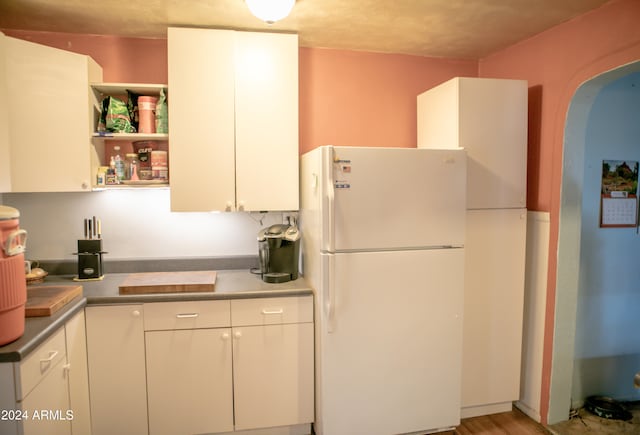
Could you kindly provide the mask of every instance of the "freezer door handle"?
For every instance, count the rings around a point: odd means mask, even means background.
[[[335,268],[335,262],[334,255],[330,254],[324,257],[326,263],[323,268],[324,272],[323,281],[323,295],[324,305],[323,303],[325,323],[327,327],[327,332],[332,333],[334,328],[335,308],[335,288],[334,284]]]
[[[324,187],[324,203],[325,209],[323,227],[324,225],[324,237],[321,238],[325,240],[326,245],[322,249],[330,252],[334,251],[334,205],[335,201],[334,180],[334,151],[332,147],[329,147],[323,155],[324,160],[322,165],[324,174],[323,175],[326,184]]]

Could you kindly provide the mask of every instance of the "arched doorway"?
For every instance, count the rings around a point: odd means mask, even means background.
[[[640,237],[635,229],[600,229],[594,221],[594,213],[598,214],[600,205],[598,188],[604,159],[627,159],[640,161],[640,133],[635,139],[635,152],[631,154],[627,145],[620,147],[620,143],[609,143],[610,147],[594,145],[592,140],[594,107],[608,90],[617,83],[633,86],[636,80],[640,88],[640,62],[635,62],[595,76],[579,87],[571,100],[564,129],[563,164],[559,224],[554,337],[548,419],[550,423],[568,419],[570,407],[575,406],[589,394],[605,394],[606,390],[593,393],[603,386],[597,382],[582,382],[595,370],[607,371],[602,378],[612,377],[612,373],[620,370],[619,364],[633,364],[635,354],[640,358],[640,337],[629,340],[614,340],[613,348],[603,352],[601,344],[596,345],[601,352],[588,350],[591,331],[580,330],[593,314],[583,297],[591,297],[595,286],[607,286],[612,278],[611,273],[616,270],[616,261],[626,264],[630,253],[635,250],[638,258],[636,269],[640,270]],[[612,234],[616,239],[634,238],[633,242],[618,258],[611,254]],[[609,300],[598,308],[619,311],[626,315],[625,305],[631,306],[635,301],[617,301],[618,308]],[[601,326],[607,326],[607,319],[616,322],[616,311],[607,313],[595,320]],[[640,299],[640,278],[636,283],[634,273],[624,278],[626,286],[635,286]],[[630,353],[616,362],[611,359],[612,352],[617,356],[626,345]],[[600,331],[600,335],[611,339],[613,334],[619,334],[620,330]],[[637,110],[635,125],[640,125],[640,110]],[[602,264],[597,261],[598,255],[605,255]],[[607,246],[596,244],[603,237]],[[640,314],[636,312],[636,319],[640,323]],[[597,197],[593,197],[594,187]],[[636,370],[640,370],[639,360]]]

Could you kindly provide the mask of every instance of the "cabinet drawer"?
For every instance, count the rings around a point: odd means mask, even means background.
[[[303,296],[301,297],[262,298],[235,300],[231,300],[231,317],[233,326],[263,325],[274,324],[313,322],[313,296]]]
[[[40,381],[61,361],[66,359],[65,328],[61,327],[56,333],[41,344],[21,363],[19,368],[20,378],[19,387],[16,393],[16,400],[20,401],[27,396]]]
[[[230,308],[229,301],[185,301],[183,302],[169,302],[147,303],[143,304],[144,310],[144,327],[145,331],[154,330],[167,330],[230,327]]]

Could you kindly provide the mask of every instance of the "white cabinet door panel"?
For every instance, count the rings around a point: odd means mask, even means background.
[[[238,209],[254,211],[269,210],[298,210],[298,36],[293,34],[272,34],[252,32],[236,32],[236,95],[235,99],[236,121],[236,176]]]
[[[172,211],[201,211],[226,210],[228,202],[235,203],[235,171],[234,142],[235,138],[234,111],[234,32],[224,30],[202,29],[168,28],[168,85],[171,92],[169,107],[170,174],[171,204]]]
[[[168,331],[153,331],[145,333],[147,368],[147,380],[149,415],[149,429],[151,434],[195,434],[233,431],[233,402],[231,332],[229,328],[218,329],[195,329]]]
[[[526,229],[526,210],[510,209],[506,210],[480,210],[467,212],[467,233],[465,267],[465,285],[463,339],[462,408],[515,401],[519,398],[523,320]]]
[[[148,433],[145,357],[142,305],[115,305],[111,306],[94,306],[85,308],[91,410],[93,435],[132,434],[144,434]]]
[[[314,421],[314,400],[313,323],[301,323],[233,328],[233,340],[235,424],[235,430],[240,430],[308,423]]]

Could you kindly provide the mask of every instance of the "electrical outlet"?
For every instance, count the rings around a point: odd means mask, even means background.
[[[298,213],[296,212],[283,212],[282,215],[282,220],[284,224],[295,225],[297,225],[298,217]]]

